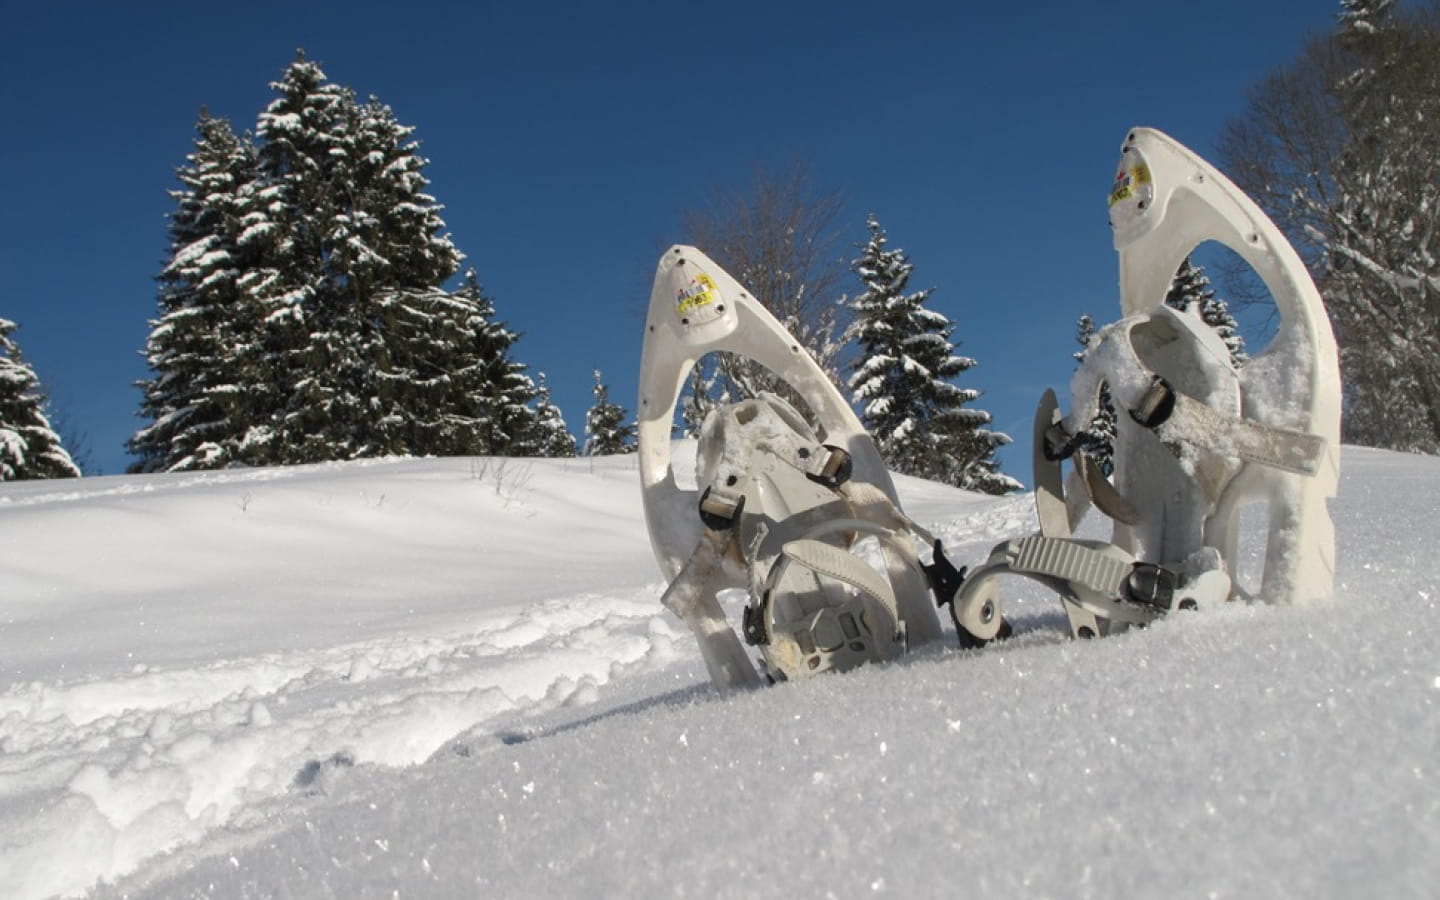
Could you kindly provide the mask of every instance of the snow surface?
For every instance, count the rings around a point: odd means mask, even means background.
[[[1305,608],[1225,606],[1098,642],[1069,643],[1057,602],[1024,580],[1005,581],[1018,637],[978,653],[932,646],[891,665],[748,692],[713,691],[691,637],[657,604],[662,587],[644,530],[635,457],[570,460],[404,460],[187,475],[136,476],[0,485],[0,896],[199,897],[1295,897],[1432,897],[1440,880],[1440,583],[1435,560],[1440,460],[1346,447],[1336,514],[1340,562],[1336,601]],[[987,498],[901,477],[906,510],[944,538],[956,563],[978,563],[993,543],[1034,528],[1030,497]]]

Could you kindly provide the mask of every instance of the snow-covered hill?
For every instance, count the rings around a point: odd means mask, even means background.
[[[1433,896],[1440,877],[1440,460],[1346,448],[1336,515],[1340,568],[1335,602],[1305,609],[1233,606],[1174,618],[1146,631],[1083,644],[1062,640],[1059,604],[1023,581],[1011,584],[1018,637],[980,653],[933,647],[888,666],[738,695],[712,692],[689,635],[657,605],[661,586],[644,531],[633,459],[389,461],[181,476],[120,477],[0,486],[0,897],[446,897]],[[902,478],[906,508],[944,537],[955,561],[975,563],[996,541],[1034,528],[1028,498],[986,499]]]

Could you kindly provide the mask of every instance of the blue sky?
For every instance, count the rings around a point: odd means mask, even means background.
[[[269,87],[302,46],[333,81],[379,97],[416,131],[449,231],[509,324],[524,333],[514,356],[547,377],[573,431],[582,425],[594,368],[602,369],[613,398],[634,411],[643,311],[656,258],[680,233],[681,215],[717,187],[745,185],[754,166],[807,160],[818,186],[847,197],[848,242],[860,243],[871,209],[915,265],[912,287],[936,287],[931,304],[954,321],[961,352],[979,361],[959,382],[985,392],[978,402],[1017,443],[1002,455],[1007,471],[1029,483],[1029,421],[1041,390],[1069,380],[1075,319],[1086,311],[1102,322],[1118,317],[1116,263],[1104,200],[1126,128],[1150,124],[1209,156],[1224,120],[1242,110],[1249,85],[1296,55],[1306,35],[1330,27],[1339,2],[1303,0],[1180,2],[876,3],[375,3],[24,3],[4,0],[0,60],[4,128],[0,164],[7,180],[0,230],[0,316],[19,322],[18,342],[52,397],[53,408],[105,475],[123,472],[145,370],[141,352],[155,308],[154,278],[164,256],[173,172],[190,150],[200,106],[246,130],[272,96]]]

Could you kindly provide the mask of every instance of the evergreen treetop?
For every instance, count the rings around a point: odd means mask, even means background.
[[[1341,11],[1337,15],[1342,33],[1374,34],[1377,29],[1377,25],[1387,17],[1394,4],[1394,0],[1340,0]]]
[[[39,389],[39,380],[22,355],[17,344],[11,337],[18,327],[14,322],[0,318],[0,481],[79,477],[81,473],[46,416],[44,398]]]
[[[873,214],[867,220],[870,238],[853,265],[866,290],[851,302],[855,317],[847,335],[858,344],[858,353],[847,383],[854,403],[860,407],[862,421],[876,441],[888,465],[897,471],[989,493],[1005,493],[1021,485],[998,471],[994,450],[1010,441],[1007,436],[984,429],[991,421],[988,413],[965,406],[979,397],[979,391],[957,387],[951,380],[976,364],[971,358],[954,355],[953,326],[944,315],[925,306],[932,289],[907,292],[913,266],[901,249],[887,249],[888,237]]]
[[[628,421],[628,416],[624,408],[608,400],[608,386],[603,382],[601,372],[597,368],[594,372],[593,404],[587,413],[586,420],[584,454],[589,456],[631,453],[636,450],[636,428],[633,421]]]
[[[560,408],[553,403],[544,373],[539,373],[534,410],[534,426],[531,438],[527,442],[525,455],[555,458],[566,458],[577,456],[576,441],[569,431]]]

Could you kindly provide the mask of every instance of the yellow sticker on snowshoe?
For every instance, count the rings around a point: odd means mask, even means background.
[[[1133,196],[1140,186],[1151,183],[1152,177],[1147,165],[1141,163],[1129,169],[1122,169],[1117,173],[1109,199],[1109,206],[1113,207],[1117,203]]]
[[[696,309],[710,304],[715,301],[718,295],[718,290],[712,279],[705,272],[697,272],[695,276],[690,283],[678,291],[676,304],[677,314],[684,316]]]

